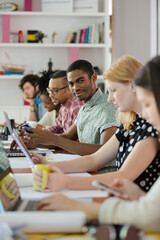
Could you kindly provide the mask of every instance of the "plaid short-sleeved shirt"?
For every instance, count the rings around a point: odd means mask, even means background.
[[[78,113],[80,109],[83,104],[82,102],[77,99],[73,94],[72,96],[69,100],[65,106],[61,106],[58,117],[55,122],[51,127],[47,128],[49,130],[54,133],[59,134],[63,134],[65,132],[73,125]]]
[[[82,106],[75,121],[75,124],[77,127],[78,138],[80,142],[92,144],[100,144],[100,140],[101,134],[105,129],[115,126],[119,126],[118,125],[115,119],[115,115],[117,110],[114,104],[108,102],[107,99],[108,95],[104,94],[98,89],[92,98],[86,103]]]

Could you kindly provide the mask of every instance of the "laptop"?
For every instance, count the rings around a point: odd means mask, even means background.
[[[7,157],[25,157],[25,155],[21,149],[15,149],[5,148],[5,151],[7,155]],[[9,130],[10,134],[12,137],[13,139],[13,130],[14,130],[16,129],[12,129],[11,125],[10,120],[7,113],[4,111],[3,111],[7,125],[7,126]],[[38,150],[35,151],[34,149],[34,153],[35,152],[42,155],[43,156],[47,155],[46,154],[45,152],[42,152]],[[23,145],[25,145],[24,143]]]
[[[24,153],[19,149],[15,149],[5,148],[4,149],[7,155],[7,157],[25,157]],[[3,112],[7,125],[8,128],[11,136],[13,136],[13,130],[11,126],[10,120],[7,113],[4,111]]]
[[[37,211],[37,207],[38,201],[35,201],[22,199],[15,179],[13,178],[16,191],[15,197],[12,199],[6,196],[0,186],[0,213],[1,217],[0,220],[0,224],[6,222],[11,228],[22,226],[24,232],[35,233],[79,233],[87,230],[85,226],[86,222],[86,216],[84,212],[80,211]],[[10,166],[9,161],[3,147],[0,150],[0,167],[4,159],[9,167],[5,168],[0,175],[0,183],[8,174],[13,173]],[[1,152],[5,157],[1,158]]]
[[[34,168],[34,164],[32,160],[32,156],[31,154],[22,140],[14,128],[13,131],[12,135],[14,139],[19,146],[21,150],[24,154],[25,156],[28,160],[30,164],[32,170],[32,172]]]
[[[4,168],[0,175],[0,200],[1,198],[0,212],[11,211],[33,211],[37,210],[37,205],[38,201],[22,200],[15,178],[13,176],[12,183],[10,186],[10,189],[13,185],[14,187],[14,191],[12,198],[6,195],[2,189],[1,182],[9,173],[13,174],[12,171],[9,161],[3,147],[1,147],[0,150],[0,156],[4,155],[3,156],[3,158],[0,157],[0,166],[4,166],[3,165],[5,161],[7,166],[8,164],[8,166],[6,169]],[[8,192],[10,191],[8,190],[7,190]]]

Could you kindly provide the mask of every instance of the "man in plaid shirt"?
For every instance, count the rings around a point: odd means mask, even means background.
[[[60,102],[61,106],[61,107],[59,111],[59,114],[55,122],[52,126],[47,128],[47,129],[53,133],[58,134],[62,134],[65,132],[72,126],[83,103],[76,98],[72,93],[69,88],[68,82],[67,79],[66,71],[59,71],[50,76],[49,88],[48,86],[47,90],[52,101],[55,105],[59,104]]]

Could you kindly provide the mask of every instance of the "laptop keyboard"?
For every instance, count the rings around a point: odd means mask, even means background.
[[[19,149],[15,149],[17,150],[13,149],[12,150],[8,148],[5,148],[5,151],[7,155],[7,157],[13,157],[17,156],[24,157],[25,156],[23,152]]]
[[[19,198],[14,206],[15,207],[11,207],[13,208],[9,210],[16,211],[36,211],[37,209],[38,201],[32,200],[23,200],[20,198]]]
[[[37,207],[38,201],[32,201],[30,200],[24,210],[25,211],[36,211],[37,209]]]

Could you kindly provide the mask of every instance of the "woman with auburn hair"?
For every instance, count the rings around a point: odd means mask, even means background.
[[[48,174],[47,188],[46,191],[59,191],[63,189],[96,189],[92,184],[92,180],[98,180],[107,185],[111,183],[116,178],[126,178],[138,184],[144,191],[148,191],[159,176],[160,168],[157,164],[157,159],[159,159],[160,152],[158,150],[157,131],[145,120],[141,116],[141,107],[137,99],[135,90],[134,81],[138,72],[142,67],[142,64],[134,58],[130,56],[123,56],[103,75],[107,83],[108,95],[108,101],[114,103],[118,110],[121,124],[119,128],[106,144],[104,144],[96,153],[65,162],[58,162],[53,164],[49,164],[49,166],[52,172]],[[69,176],[63,173],[78,172],[94,172],[115,159],[117,164],[117,171],[101,174],[94,175],[89,177],[77,177]],[[36,163],[49,163],[41,156],[34,153],[33,161]],[[37,183],[41,187],[42,177],[43,177],[39,171],[35,171],[34,175],[34,179]]]

